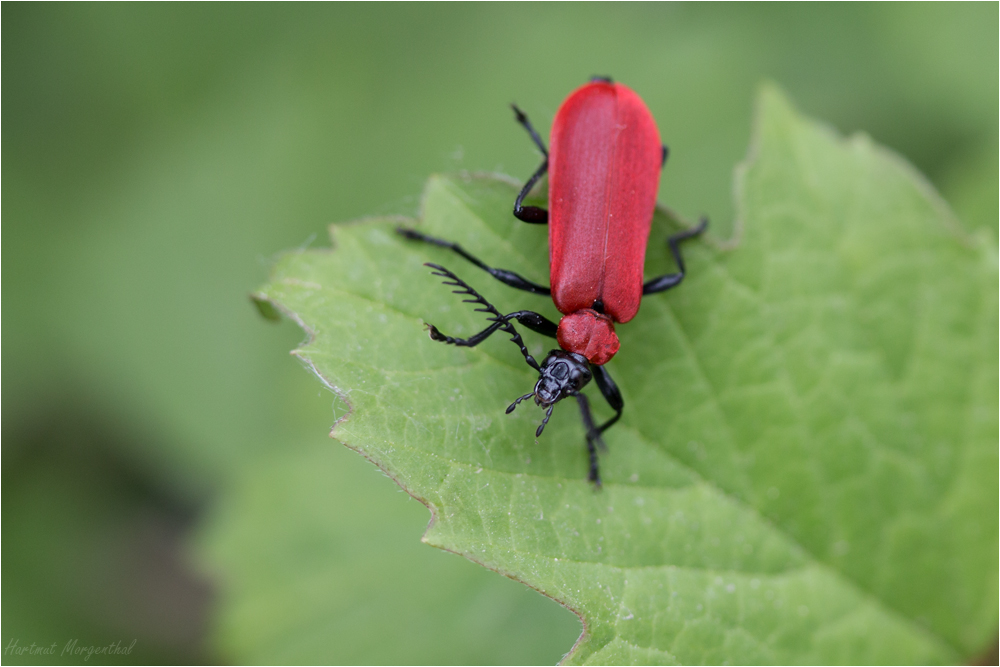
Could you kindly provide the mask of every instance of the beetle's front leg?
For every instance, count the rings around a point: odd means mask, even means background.
[[[602,395],[616,414],[610,419],[599,427],[598,430],[601,434],[616,423],[622,415],[624,404],[623,398],[618,387],[604,367],[591,364],[591,368],[594,379]]]

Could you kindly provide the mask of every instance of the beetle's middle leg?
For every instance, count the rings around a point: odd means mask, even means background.
[[[512,271],[490,267],[456,243],[426,235],[414,229],[405,227],[397,227],[396,232],[409,239],[425,242],[452,250],[476,266],[482,269],[500,281],[512,287],[536,294],[551,295],[551,289],[529,280]]]

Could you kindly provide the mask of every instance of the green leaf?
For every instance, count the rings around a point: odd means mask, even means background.
[[[623,420],[606,434],[602,492],[588,485],[584,437],[575,406],[560,404],[542,438],[532,436],[541,414],[524,406],[509,417],[503,409],[537,379],[502,334],[473,349],[457,349],[427,339],[425,320],[458,337],[480,330],[486,321],[428,273],[426,260],[447,265],[505,311],[529,307],[556,317],[549,300],[511,290],[446,250],[405,241],[393,232],[399,220],[371,220],[333,228],[334,250],[289,253],[277,263],[272,281],[257,294],[303,325],[311,340],[295,353],[351,407],[332,435],[365,455],[433,511],[424,542],[465,556],[557,599],[582,617],[586,629],[566,661],[574,663],[952,663],[970,660],[994,637],[997,623],[997,256],[986,232],[970,238],[922,177],[899,158],[859,135],[846,140],[797,114],[778,92],[763,90],[750,158],[737,174],[738,237],[726,245],[707,240],[687,243],[688,279],[675,291],[645,299],[637,319],[618,328],[622,351],[608,366],[626,398]],[[546,231],[509,215],[518,184],[501,177],[432,177],[425,191],[420,229],[458,242],[485,261],[545,283]],[[671,270],[662,239],[679,224],[663,211],[656,216],[646,267],[649,276]],[[552,344],[527,331],[531,353],[542,356]],[[593,386],[591,401],[607,415]]]

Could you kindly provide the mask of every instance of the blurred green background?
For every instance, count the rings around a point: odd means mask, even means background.
[[[304,336],[292,323],[267,324],[246,297],[266,276],[272,256],[286,248],[327,245],[326,225],[370,215],[415,215],[424,179],[436,171],[495,170],[526,179],[540,159],[507,107],[516,100],[544,133],[564,95],[594,74],[610,74],[646,99],[671,150],[659,198],[690,218],[706,212],[721,236],[732,226],[731,170],[746,152],[755,86],[765,78],[779,82],[803,110],[845,132],[862,130],[906,157],[925,173],[969,226],[996,230],[998,217],[998,4],[867,4],[246,5],[2,4],[3,106],[7,263],[3,265],[8,342],[3,355],[2,437],[3,646],[58,643],[55,657],[4,655],[4,663],[81,662],[58,653],[69,639],[87,645],[137,641],[126,662],[556,662],[581,629],[573,614],[521,585],[418,542],[429,514],[362,458],[327,438],[330,425],[345,409],[287,354]],[[270,513],[324,527],[306,542],[256,534],[254,517]],[[323,599],[323,615],[300,617],[258,603],[275,591],[298,591],[305,580],[309,597]],[[288,459],[310,460],[316,479],[304,485],[281,476]],[[240,641],[254,627],[278,643]],[[226,544],[253,545],[240,561]]]

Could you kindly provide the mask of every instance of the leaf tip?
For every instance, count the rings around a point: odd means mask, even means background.
[[[772,122],[776,120],[795,117],[799,115],[797,109],[784,89],[774,81],[766,80],[758,85],[755,103],[755,125],[760,126],[764,120]]]
[[[258,313],[266,320],[270,322],[277,322],[281,320],[281,314],[272,302],[266,296],[261,293],[253,293],[249,295],[251,301],[257,309]]]

